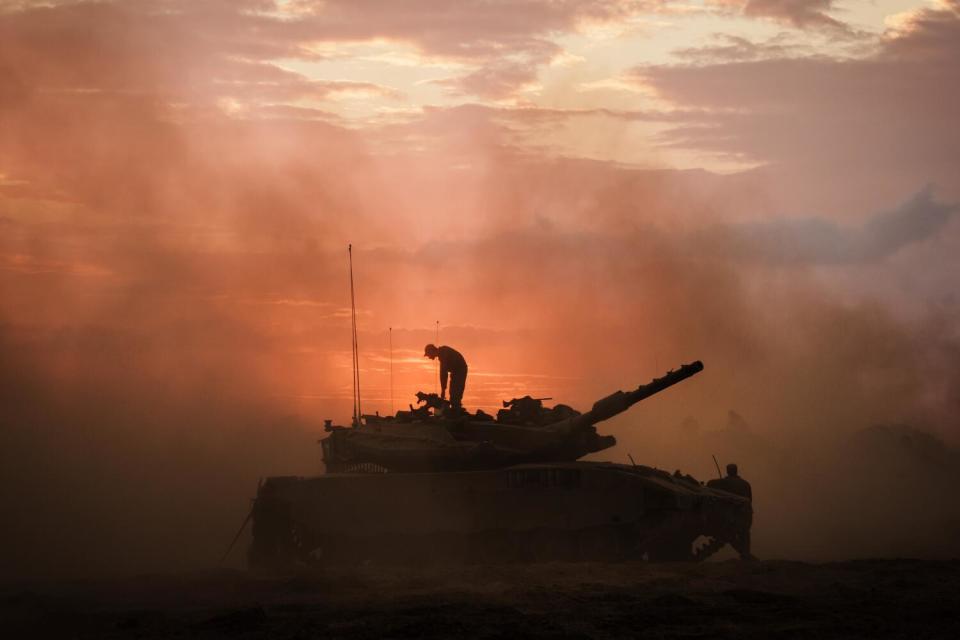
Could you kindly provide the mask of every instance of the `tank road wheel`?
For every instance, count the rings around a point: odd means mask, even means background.
[[[649,560],[657,562],[702,562],[719,551],[728,544],[728,540],[722,537],[701,535],[691,539],[691,535],[687,534],[670,538],[661,536],[654,540],[649,540],[645,546]]]
[[[321,549],[319,542],[315,536],[311,535],[307,528],[297,523],[291,523],[289,540],[290,546],[290,556],[294,558],[299,562],[306,565],[316,565],[320,563],[320,558],[314,553]]]
[[[577,557],[577,540],[569,531],[553,529],[543,529],[538,531],[536,535],[531,536],[532,548],[529,559],[538,562],[546,562],[572,559]]]
[[[251,569],[260,570],[274,570],[288,568],[294,564],[296,560],[295,548],[289,530],[273,529],[268,531],[255,531],[252,543],[248,552],[248,565]]]
[[[715,537],[700,536],[694,543],[695,544],[694,559],[698,562],[702,562],[726,546],[727,542],[721,538]],[[697,543],[702,541],[702,545]]]
[[[523,538],[519,538],[509,531],[500,530],[486,533],[482,536],[477,536],[474,540],[472,557],[478,558],[482,563],[497,563],[521,561],[524,559]]]
[[[304,528],[294,525],[290,525],[286,527],[278,527],[268,532],[256,532],[248,554],[248,564],[252,569],[269,570],[284,570],[292,568],[298,565],[316,565],[320,561],[314,553],[318,547],[314,539],[306,533]]]
[[[599,527],[584,530],[580,532],[577,538],[577,554],[581,560],[607,561],[622,560],[626,551],[623,541],[623,537],[618,530],[606,527]]]
[[[652,562],[692,562],[698,559],[693,550],[694,536],[685,532],[670,531],[647,539],[642,546],[646,553],[648,559]]]
[[[288,569],[300,563],[309,564],[316,559],[310,554],[317,546],[316,541],[305,527],[294,522],[290,514],[289,505],[281,500],[259,500],[255,505],[253,515],[252,542],[248,552],[248,565],[251,569],[266,570],[281,570]]]
[[[656,562],[691,562],[697,560],[692,551],[692,541],[689,541],[684,538],[672,541],[664,541],[651,547],[648,552],[650,560]]]

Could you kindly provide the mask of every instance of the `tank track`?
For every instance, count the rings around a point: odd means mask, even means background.
[[[693,553],[694,561],[699,562],[704,561],[727,545],[727,542],[713,536],[710,541],[696,549]]]
[[[694,549],[689,536],[665,536],[661,533],[654,538],[638,539],[626,531],[610,528],[562,532],[543,530],[524,532],[489,532],[482,535],[464,536],[412,536],[402,539],[331,538],[310,535],[303,527],[292,525],[273,529],[268,546],[258,545],[255,539],[249,558],[251,567],[265,569],[298,566],[321,566],[329,564],[348,566],[359,566],[370,562],[414,565],[432,561],[443,562],[455,561],[467,563],[481,562],[606,561],[642,560],[654,562],[702,562],[727,545],[727,541],[717,537],[709,537],[707,541]]]

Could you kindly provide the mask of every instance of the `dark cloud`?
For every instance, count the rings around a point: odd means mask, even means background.
[[[673,54],[677,57],[705,64],[714,64],[718,62],[735,62],[774,58],[793,57],[805,52],[805,47],[790,40],[784,33],[763,42],[755,42],[743,37],[726,34],[714,34],[713,39],[717,44],[698,47],[691,47],[674,50]]]
[[[960,130],[954,125],[954,114],[960,107],[960,85],[955,80],[955,70],[960,59],[960,15],[952,8],[941,10],[923,9],[910,29],[885,39],[876,54],[860,59],[785,58],[733,63],[639,68],[635,71],[664,97],[692,114],[686,124],[669,129],[661,139],[664,144],[725,154],[732,158],[768,164],[766,173],[783,187],[783,208],[798,213],[803,209],[864,212],[905,196],[919,184],[934,182],[949,199],[960,196],[956,179],[960,165]]]
[[[197,101],[217,94],[264,100],[294,100],[301,97],[324,95],[324,85],[316,86],[301,75],[280,69],[272,61],[283,58],[318,59],[317,44],[389,39],[407,43],[426,55],[447,57],[479,68],[452,82],[459,91],[487,97],[508,95],[535,77],[537,69],[562,51],[549,37],[557,33],[574,31],[582,21],[613,21],[636,13],[646,3],[591,0],[500,2],[471,1],[454,3],[426,0],[399,4],[383,0],[296,2],[281,6],[270,0],[246,0],[242,2],[133,0],[129,2],[59,3],[38,7],[16,3],[0,16],[0,58],[10,61],[35,83],[48,89],[148,92]]]
[[[417,0],[400,4],[384,0],[346,0],[322,1],[302,0],[295,5],[304,11],[300,25],[322,39],[356,40],[389,37],[414,43],[426,53],[467,59],[474,58],[491,60],[517,54],[543,60],[560,51],[548,38],[550,34],[574,30],[582,20],[614,21],[631,15],[648,5],[641,2],[618,2],[614,0],[561,0],[557,2],[542,2],[535,0],[468,0],[451,4],[440,0]]]
[[[933,64],[941,63],[945,64],[954,63],[960,55],[960,41],[957,36],[960,30],[960,2],[956,0],[943,0],[932,6],[927,6],[912,13],[902,32],[895,31],[885,42],[882,55],[893,60],[902,59],[927,62]]]
[[[512,96],[517,90],[525,85],[536,81],[538,65],[526,63],[496,63],[485,66],[481,69],[464,76],[451,79],[439,80],[433,83],[449,87],[453,93],[464,95],[472,95],[492,99],[500,99]]]
[[[772,18],[792,25],[799,28],[826,28],[844,31],[848,30],[847,25],[828,15],[834,4],[834,0],[748,0],[743,7],[743,13],[748,16]]]
[[[194,106],[213,105],[222,98],[235,98],[249,104],[322,100],[336,93],[363,91],[385,97],[400,97],[394,89],[363,82],[311,80],[304,75],[284,69],[272,61],[278,58],[315,58],[305,48],[308,38],[286,30],[284,22],[255,11],[275,8],[272,3],[161,3],[136,1],[128,3],[82,3],[22,11],[0,16],[0,57],[6,64],[8,78],[6,94],[0,92],[0,104],[16,101],[29,86],[31,91],[81,97],[85,94],[115,94],[122,98],[136,95],[160,101]]]
[[[930,189],[926,189],[895,209],[873,216],[858,228],[845,228],[826,218],[782,219],[772,221],[743,223],[738,225],[707,230],[695,234],[697,241],[707,250],[716,250],[732,259],[753,260],[772,265],[811,265],[863,263],[881,260],[912,244],[932,238],[941,232],[960,206],[936,202]]]

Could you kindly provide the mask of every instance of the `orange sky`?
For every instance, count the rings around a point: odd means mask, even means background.
[[[387,329],[394,326],[396,406],[403,407],[417,389],[434,387],[430,365],[418,358],[439,320],[444,341],[462,348],[472,365],[467,403],[488,408],[526,391],[582,405],[608,390],[637,384],[684,361],[702,357],[717,375],[712,392],[690,391],[707,409],[720,390],[733,396],[723,404],[750,404],[753,385],[733,370],[766,371],[770,358],[820,346],[820,314],[871,313],[910,343],[933,314],[956,314],[953,203],[958,196],[957,64],[958,4],[864,6],[826,1],[691,4],[611,2],[409,4],[401,9],[388,2],[131,2],[4,3],[0,16],[0,318],[8,341],[56,383],[139,378],[175,391],[219,378],[229,389],[312,416],[343,419],[350,384],[345,245],[356,246],[363,379],[369,409],[389,410]],[[867,345],[856,357],[873,385],[889,365],[871,362]],[[910,404],[902,412],[938,409]]]
[[[754,470],[764,463],[772,483],[802,445],[817,453],[871,424],[908,424],[957,444],[960,409],[960,229],[955,214],[960,197],[960,5],[957,0],[708,0],[414,1],[360,0],[138,0],[92,2],[0,0],[0,458],[0,481],[11,514],[7,549],[36,538],[37,552],[8,560],[29,569],[108,561],[133,569],[161,562],[163,544],[187,538],[207,541],[176,562],[209,557],[236,525],[258,476],[317,473],[321,420],[349,421],[351,389],[347,244],[354,244],[364,409],[390,410],[388,328],[393,327],[395,409],[437,384],[422,351],[440,322],[440,341],[461,349],[471,366],[464,403],[493,410],[501,400],[530,393],[585,409],[600,395],[635,386],[684,362],[703,359],[706,371],[602,426],[621,443],[602,456],[712,474],[710,457],[684,439],[696,423],[706,432],[729,423],[731,408],[749,424]],[[71,527],[84,555],[38,535],[32,521],[51,533]],[[740,456],[724,433],[714,453]],[[137,529],[117,513],[137,513]],[[122,540],[129,556],[109,556]]]

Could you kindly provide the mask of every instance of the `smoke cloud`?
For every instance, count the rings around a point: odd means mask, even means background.
[[[805,559],[878,554],[956,554],[958,513],[946,494],[956,480],[957,412],[960,401],[958,306],[950,287],[958,230],[952,202],[919,184],[861,224],[840,223],[824,214],[785,219],[771,203],[779,185],[760,172],[722,176],[700,171],[645,170],[534,153],[516,146],[520,119],[555,115],[524,110],[511,119],[493,109],[435,107],[358,130],[320,109],[269,104],[296,94],[326,97],[348,90],[381,91],[372,85],[313,84],[248,61],[297,50],[287,30],[254,13],[215,20],[209,31],[176,27],[191,15],[173,12],[156,25],[138,12],[84,3],[0,15],[0,147],[0,497],[5,509],[3,577],[185,569],[215,564],[245,516],[259,477],[318,473],[323,418],[346,422],[351,402],[346,243],[354,243],[365,410],[389,412],[435,386],[435,371],[420,355],[439,327],[440,341],[460,348],[471,364],[465,404],[484,408],[527,393],[584,408],[603,395],[647,381],[681,363],[703,359],[705,372],[601,426],[621,443],[599,457],[689,471],[704,481],[713,474],[710,454],[738,463],[757,494],[756,553]],[[142,35],[175,39],[176,58],[159,54]],[[255,24],[270,26],[260,41],[225,38]],[[523,37],[516,45],[531,56],[538,39]]]

